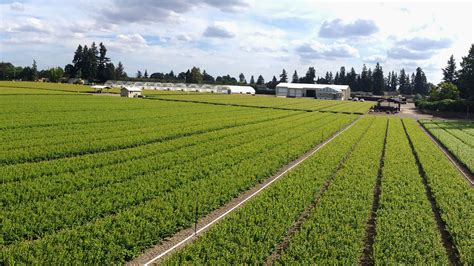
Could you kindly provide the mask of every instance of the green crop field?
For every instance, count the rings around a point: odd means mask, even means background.
[[[281,98],[270,96],[231,95],[229,95],[190,93],[181,93],[177,92],[171,93],[165,93],[145,90],[144,94],[157,99],[190,102],[196,102],[240,106],[263,107],[269,107],[277,109],[300,110],[314,111],[337,112],[363,114],[367,112],[376,103],[370,102],[334,101],[330,100],[298,99]]]
[[[430,131],[432,135],[436,138],[453,154],[474,174],[474,122],[459,122],[428,120],[424,120],[420,122],[426,129]]]
[[[141,99],[89,95],[87,86],[62,84],[0,82],[0,168],[0,265],[25,264],[123,264],[138,258],[149,248],[164,243],[183,230],[193,228],[195,219],[208,217],[248,191],[277,176],[274,182],[213,225],[203,234],[158,262],[166,264],[201,264],[216,265],[239,264],[358,264],[364,261],[379,264],[443,264],[456,263],[470,265],[474,263],[474,190],[414,120],[357,114],[369,110],[371,103],[323,101],[240,95],[163,94]],[[474,134],[468,127],[457,124],[455,134],[443,129],[458,140]],[[290,163],[309,151],[307,159],[289,168]]]

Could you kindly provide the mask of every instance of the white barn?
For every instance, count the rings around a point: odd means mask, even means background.
[[[136,98],[141,96],[142,94],[142,89],[138,87],[122,87],[121,90],[121,97]]]
[[[320,84],[293,83],[279,83],[276,87],[276,96],[285,97],[307,97],[319,99],[334,100],[347,100],[350,96],[350,87],[347,85]]]
[[[222,85],[221,89],[223,90],[227,90],[227,93],[230,94],[249,94],[253,95],[255,94],[255,90],[253,87],[247,86],[228,85]]]

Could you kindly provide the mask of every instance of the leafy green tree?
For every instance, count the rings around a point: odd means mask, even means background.
[[[456,83],[458,74],[456,70],[456,64],[453,56],[452,54],[447,63],[447,65],[443,70],[442,68],[443,74],[443,81],[455,84]]]
[[[454,100],[458,100],[459,98],[459,90],[456,85],[448,82],[443,82],[439,84],[440,85],[434,87],[430,92],[430,101],[438,101],[448,99]]]
[[[138,78],[138,79],[142,78],[142,73],[139,69],[136,74],[136,78]]]
[[[57,82],[63,77],[64,73],[63,69],[60,67],[56,67],[54,68],[50,68],[48,71],[48,77],[49,81],[53,82]]]
[[[187,79],[187,83],[191,83],[198,84],[202,83],[203,79],[203,75],[201,73],[200,69],[194,66],[193,67],[190,72],[190,78],[189,82]]]
[[[461,68],[459,72],[459,76],[458,83],[460,91],[460,96],[463,98],[474,98],[474,44],[472,44],[469,51],[468,55],[466,57],[462,57]]]
[[[278,81],[282,82],[286,82],[288,81],[288,77],[287,73],[285,69],[283,69],[282,72],[279,77],[280,77],[280,80]]]

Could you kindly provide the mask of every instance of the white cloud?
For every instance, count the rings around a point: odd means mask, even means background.
[[[187,42],[188,42],[192,41],[192,37],[190,35],[186,34],[180,34],[176,36],[176,39],[180,41]]]
[[[117,50],[120,52],[124,52],[128,53],[133,52],[144,49],[148,47],[146,40],[139,34],[131,34],[129,35],[121,34],[116,36],[115,40],[111,43],[109,45],[112,49]]]
[[[297,46],[295,50],[297,54],[299,54],[300,58],[304,60],[323,59],[348,58],[352,58],[359,57],[359,53],[358,50],[348,44],[342,43],[325,44],[318,42],[315,41],[311,42],[307,42]]]
[[[363,59],[364,62],[372,63],[374,64],[378,62],[379,63],[384,63],[386,61],[386,57],[382,55],[373,55],[365,57]]]
[[[204,37],[215,38],[232,38],[236,37],[236,28],[234,24],[226,22],[215,22],[214,24],[207,27],[203,34]]]
[[[358,19],[354,21],[348,22],[344,21],[341,19],[336,19],[332,20],[328,20],[323,22],[320,28],[319,32],[319,36],[325,38],[339,38],[362,37],[369,36],[375,33],[379,30],[377,26],[374,21],[365,19]]]
[[[24,4],[23,4],[19,2],[14,2],[10,4],[10,9],[16,11],[21,11],[19,12],[25,11],[25,9]]]
[[[30,18],[23,19],[21,22],[10,27],[9,31],[14,32],[36,32],[40,33],[42,32],[44,33],[51,32],[51,28],[43,21],[39,19],[30,17]]]

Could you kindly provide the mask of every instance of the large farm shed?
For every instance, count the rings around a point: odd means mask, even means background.
[[[121,89],[121,93],[120,93],[122,97],[136,98],[142,95],[142,91],[141,88],[133,87],[122,87]]]
[[[279,83],[276,87],[276,96],[289,97],[307,97],[320,99],[335,100],[347,100],[350,96],[350,87],[347,85],[318,84],[295,83]]]

